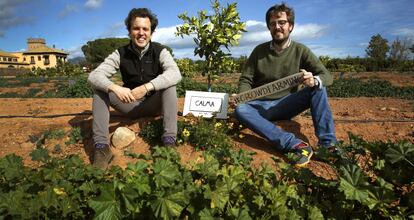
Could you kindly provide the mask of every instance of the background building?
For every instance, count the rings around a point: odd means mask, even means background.
[[[37,68],[45,69],[55,67],[57,66],[59,62],[63,63],[67,61],[66,60],[68,53],[62,50],[56,49],[54,47],[50,47],[46,46],[46,41],[41,38],[29,38],[27,41],[27,51],[21,52],[10,52],[0,51],[0,68],[24,68],[28,69]]]

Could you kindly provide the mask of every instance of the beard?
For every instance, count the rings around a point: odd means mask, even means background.
[[[277,32],[273,34],[272,33],[272,38],[273,44],[281,46],[282,45],[289,39],[289,35],[291,34],[286,34],[282,32]],[[284,35],[281,37],[277,37],[275,36],[280,36],[280,34]]]
[[[287,41],[288,37],[286,38],[278,39],[274,39],[272,40],[274,44],[279,45],[281,46],[283,43]]]

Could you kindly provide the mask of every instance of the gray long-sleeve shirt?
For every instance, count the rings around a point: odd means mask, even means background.
[[[120,65],[120,55],[118,49],[111,54],[94,70],[90,73],[88,78],[88,82],[93,88],[101,91],[108,92],[108,87],[114,84],[109,78],[113,76],[117,71]],[[162,74],[158,75],[157,77],[150,81],[154,87],[156,91],[170,87],[179,83],[182,77],[178,67],[171,54],[167,49],[163,49],[160,54],[160,63],[163,70]],[[148,51],[148,44],[146,48],[142,51],[141,56]]]

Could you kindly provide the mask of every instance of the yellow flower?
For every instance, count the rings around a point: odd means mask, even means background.
[[[244,127],[240,124],[239,127],[240,129]]]
[[[200,186],[202,185],[202,180],[201,179],[197,179],[194,181],[195,185]]]
[[[64,188],[53,188],[53,190],[55,193],[56,194],[60,196],[65,196],[66,195],[66,191],[65,193]]]
[[[190,135],[190,133],[185,127],[182,133],[183,137],[189,137]]]
[[[222,123],[218,122],[213,126],[216,128],[220,128],[222,125]]]
[[[243,134],[239,134],[238,137],[241,139],[245,137]]]
[[[232,123],[228,123],[228,127],[229,129],[233,129],[234,123],[230,122]]]

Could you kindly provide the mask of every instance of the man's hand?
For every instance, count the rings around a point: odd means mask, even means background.
[[[128,88],[124,87],[114,84],[112,84],[112,85],[108,87],[108,92],[113,92],[122,102],[127,103],[135,102],[136,100],[132,93],[132,91]]]
[[[303,69],[299,69],[301,70],[299,71],[303,73],[303,80],[302,84],[303,84],[308,87],[314,87],[316,85],[314,76],[313,75],[311,72],[307,72],[307,71]]]
[[[236,108],[237,107],[237,103],[235,101],[235,97],[238,95],[234,93],[230,95],[229,100],[229,106],[233,108]]]
[[[146,95],[148,91],[146,87],[143,85],[137,87],[132,90],[132,93],[135,99],[138,100],[142,98]]]

